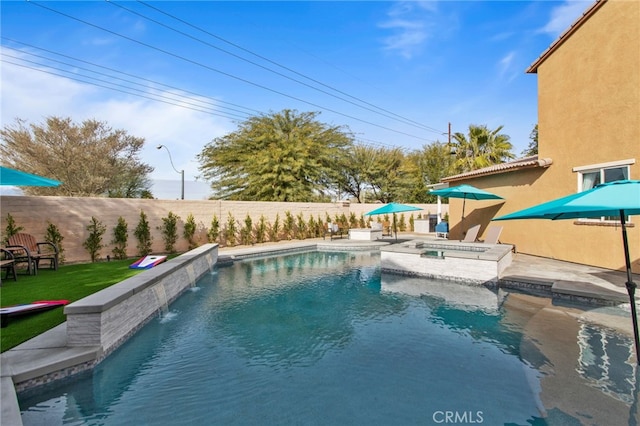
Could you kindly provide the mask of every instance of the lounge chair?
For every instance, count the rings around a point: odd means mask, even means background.
[[[0,270],[6,270],[5,280],[9,277],[10,273],[12,276],[14,281],[17,281],[17,276],[15,266],[15,260],[13,254],[9,251],[5,249],[0,249],[0,252],[2,256],[0,259]]]
[[[436,234],[436,238],[448,238],[448,234],[449,230],[448,222],[444,221],[441,221],[441,222],[437,224],[435,228]]]
[[[42,260],[49,260],[51,269],[58,270],[58,262],[59,250],[53,243],[47,242],[37,242],[34,236],[24,233],[18,233],[8,238],[8,242],[6,249],[13,253],[15,264],[22,263],[27,263],[27,270],[28,274],[36,274]]]
[[[339,235],[341,239],[343,235],[343,229],[339,227],[340,226],[336,223],[326,223],[325,226],[325,236],[323,236],[323,240],[328,232],[329,236],[330,234],[330,239],[333,240],[334,236],[335,236]]]
[[[491,244],[498,244],[499,242],[499,238],[503,228],[502,226],[490,226],[487,230],[485,235],[485,239],[481,242]]]
[[[468,229],[463,240],[460,241],[464,242],[475,242],[477,239],[478,234],[480,229],[480,225],[478,224],[479,225],[475,225]]]

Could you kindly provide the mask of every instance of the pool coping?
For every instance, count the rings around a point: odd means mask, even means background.
[[[22,424],[16,389],[16,384],[27,377],[45,374],[60,374],[60,378],[91,368],[97,364],[105,355],[99,346],[67,347],[67,322],[66,322],[0,355],[0,361],[2,368],[0,379],[1,406],[0,423],[18,426]],[[610,306],[628,302],[623,293],[610,290],[594,284],[579,281],[540,279],[516,275],[501,277],[497,284],[501,287],[514,290],[537,290],[548,296],[581,303]],[[223,250],[217,257],[216,262],[221,264],[251,258],[312,250],[329,251],[344,251],[375,250],[393,243],[388,241],[343,240],[328,241],[282,243],[275,245]],[[172,270],[192,261],[194,255],[193,251],[172,260]],[[152,281],[158,279],[156,275],[163,275],[168,272],[161,268],[154,273],[145,275]],[[82,303],[70,310],[79,309]]]

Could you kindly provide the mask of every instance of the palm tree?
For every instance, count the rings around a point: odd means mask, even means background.
[[[454,168],[457,173],[462,173],[504,162],[515,157],[511,152],[512,146],[509,135],[499,133],[504,126],[500,126],[494,130],[489,130],[486,125],[469,125],[468,137],[462,133],[458,132],[452,135],[454,140],[451,144],[452,153],[454,156]]]

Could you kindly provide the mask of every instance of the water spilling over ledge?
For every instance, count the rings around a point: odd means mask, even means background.
[[[105,356],[117,347],[132,334],[185,291],[194,285],[196,280],[215,265],[218,255],[218,246],[214,244],[207,244],[178,257],[85,298],[66,306],[64,311],[67,317],[67,345],[71,347],[98,346]]]

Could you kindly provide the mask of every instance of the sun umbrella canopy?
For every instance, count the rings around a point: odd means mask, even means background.
[[[59,186],[61,182],[36,175],[1,166],[0,167],[0,185],[7,186],[51,186],[49,187]]]
[[[447,198],[458,198],[478,200],[503,199],[502,197],[484,190],[463,183],[462,185],[430,191],[430,194],[436,195]]]
[[[407,205],[396,203],[389,203],[379,208],[364,214],[367,215],[393,214],[393,228],[395,236],[397,242],[397,230],[395,213],[422,210],[422,208]]]
[[[372,215],[385,214],[405,212],[412,211],[423,210],[417,207],[395,203],[389,203],[379,208],[364,214],[367,215]]]
[[[640,181],[635,180],[622,180],[598,185],[590,190],[570,195],[493,219],[494,220],[525,219],[533,219],[537,218],[554,220],[560,219],[589,218],[603,216],[618,216],[623,209],[626,215],[640,215]]]
[[[482,200],[503,199],[502,197],[484,190],[465,184],[461,185],[437,190],[431,190],[430,193],[441,197],[452,198],[463,198],[463,203],[461,221],[463,232],[464,230],[464,223],[465,205],[467,199]]]
[[[604,216],[618,216],[621,223],[627,278],[626,286],[630,300],[637,360],[640,365],[640,340],[638,336],[638,329],[635,300],[635,293],[636,285],[632,279],[630,256],[625,222],[628,215],[640,215],[640,180],[622,180],[598,185],[591,189],[579,193],[573,194],[493,219],[494,220],[527,219],[548,219],[552,220],[599,217]]]

